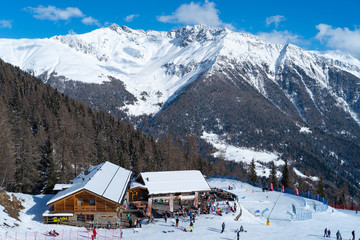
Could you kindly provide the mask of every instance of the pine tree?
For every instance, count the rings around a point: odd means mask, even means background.
[[[273,185],[274,187],[278,185],[278,180],[276,175],[277,173],[276,168],[274,162],[273,160],[271,163],[270,181]]]
[[[283,168],[281,182],[284,187],[285,188],[289,188],[291,184],[290,183],[289,169],[288,165],[288,161],[286,160],[285,159],[285,163]]]
[[[256,168],[254,159],[253,158],[250,164],[249,179],[250,181],[254,183],[258,181],[257,180]]]

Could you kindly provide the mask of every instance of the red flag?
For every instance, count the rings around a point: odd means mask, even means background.
[[[296,189],[296,193],[299,197],[299,191],[297,187]]]
[[[273,183],[270,183],[270,190],[273,191]]]
[[[282,192],[284,192],[285,191],[284,186],[283,184],[282,186]]]

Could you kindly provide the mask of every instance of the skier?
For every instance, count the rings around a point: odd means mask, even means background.
[[[192,232],[193,228],[193,223],[194,222],[190,221],[190,232]]]
[[[132,221],[130,217],[129,222],[129,226],[131,229],[132,225]]]
[[[338,230],[336,234],[336,238],[337,240],[341,240],[342,238],[340,233],[339,230]]]
[[[324,237],[327,237],[327,228],[325,228],[324,233]]]
[[[165,223],[167,223],[167,214],[165,212],[164,217]]]
[[[240,232],[244,232],[243,226],[241,225],[239,230]]]
[[[327,237],[331,238],[329,237],[331,237],[331,233],[330,229],[328,229],[328,233]]]
[[[237,233],[237,240],[241,239],[240,238],[240,230],[238,230]]]
[[[352,240],[355,240],[355,231],[353,229],[352,234]]]
[[[190,219],[191,222],[193,219],[193,213],[190,211],[189,215]]]
[[[139,222],[139,227],[142,228],[142,219],[140,219]]]
[[[176,221],[176,227],[178,227],[179,222],[179,218],[177,216]]]
[[[222,229],[221,233],[223,233],[225,229],[225,222],[223,222],[222,225]]]

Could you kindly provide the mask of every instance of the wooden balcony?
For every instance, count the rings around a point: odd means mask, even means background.
[[[96,212],[96,206],[75,206],[74,209],[74,211],[79,212],[77,211],[90,212]]]

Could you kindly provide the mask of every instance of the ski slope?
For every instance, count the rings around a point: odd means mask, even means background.
[[[243,211],[239,221],[234,221],[235,215],[230,213],[219,216],[214,214],[197,216],[193,232],[189,232],[189,218],[180,220],[178,229],[174,227],[175,219],[168,219],[166,224],[163,219],[155,219],[155,224],[148,224],[145,219],[142,230],[124,229],[122,239],[144,239],[148,240],[167,239],[207,239],[211,240],[226,239],[236,239],[236,231],[242,224],[246,232],[240,233],[240,239],[258,240],[271,239],[323,239],[323,232],[325,228],[331,229],[333,240],[337,229],[341,232],[343,239],[351,239],[351,232],[355,230],[357,240],[360,236],[360,215],[352,211],[340,211],[329,208],[323,212],[315,212],[313,208],[314,200],[306,199],[292,195],[276,192],[264,192],[260,189],[238,181],[217,178],[208,180],[209,186],[226,189],[230,186],[234,188],[230,191],[237,195]],[[40,195],[34,196],[23,194],[14,194],[19,198],[23,199],[23,203],[25,207],[20,216],[21,222],[12,219],[0,210],[0,239],[35,239],[35,235],[37,240],[48,239],[91,239],[91,235],[86,229],[59,225],[45,225],[41,223],[41,215],[46,209],[45,203],[53,196],[47,195]],[[303,221],[291,221],[287,211],[292,212],[292,203],[296,206],[297,210],[301,208],[312,211],[312,219]],[[120,239],[120,231],[98,229],[98,239]],[[57,238],[46,236],[44,233],[54,229],[61,234]],[[254,212],[260,209],[260,213],[266,208],[270,209],[261,217],[255,217]],[[268,215],[277,199],[279,199],[270,216],[270,225],[266,225]],[[221,235],[221,225],[224,221],[226,225],[225,230]],[[219,203],[226,209],[224,202]],[[188,232],[183,232],[184,227]],[[5,223],[11,227],[6,227]]]

